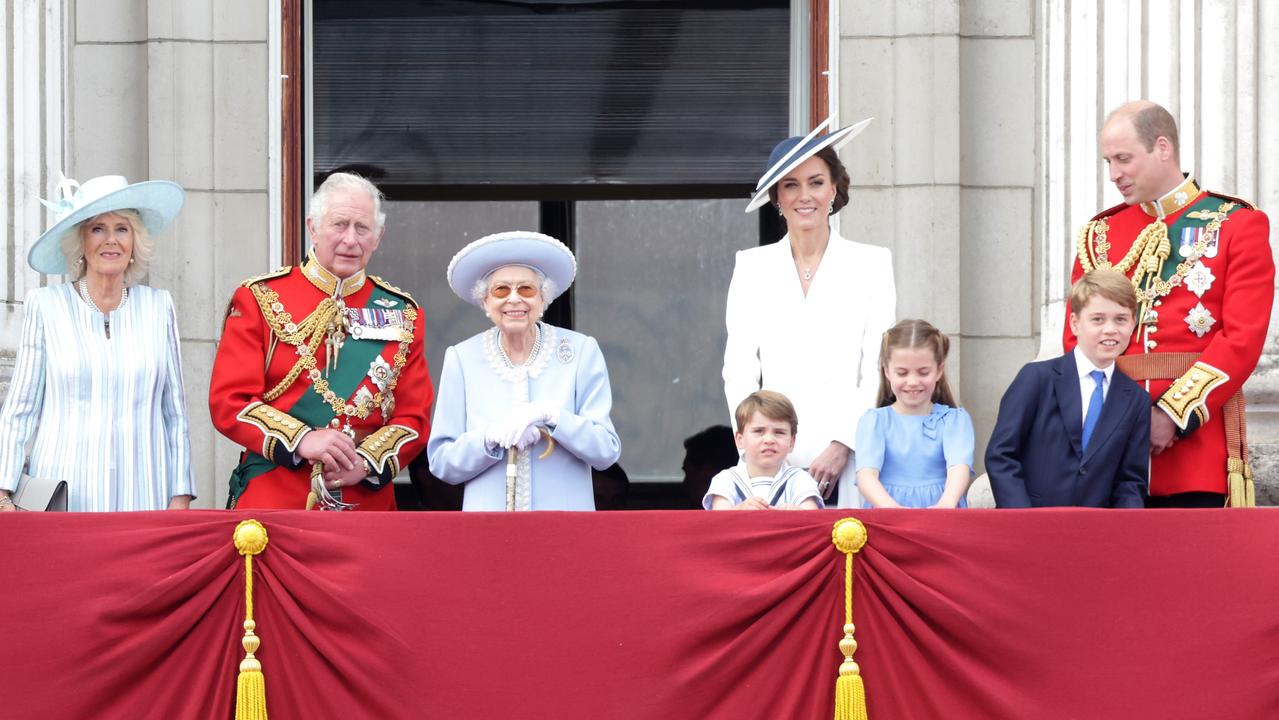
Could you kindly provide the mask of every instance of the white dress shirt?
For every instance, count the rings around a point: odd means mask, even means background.
[[[1108,393],[1115,366],[1113,362],[1105,368],[1096,367],[1091,362],[1082,352],[1077,345],[1073,351],[1079,379],[1081,396],[1081,405],[1082,411],[1081,422],[1087,418],[1090,402],[1096,387],[1096,383],[1090,373],[1095,370],[1101,370],[1105,376],[1102,384],[1103,388],[1103,401]]]

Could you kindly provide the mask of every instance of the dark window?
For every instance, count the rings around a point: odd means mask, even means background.
[[[340,167],[362,167],[397,197],[470,199],[471,186],[482,185],[504,197],[536,200],[611,197],[738,197],[753,185],[770,148],[788,127],[789,3],[730,0],[621,0],[613,2],[314,0],[314,168],[318,176]]]

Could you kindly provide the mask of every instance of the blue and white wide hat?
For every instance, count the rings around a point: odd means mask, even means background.
[[[827,118],[805,137],[794,136],[781,141],[775,147],[769,156],[769,168],[758,181],[752,199],[744,211],[749,213],[768,203],[769,199],[768,190],[795,168],[826,147],[838,148],[861,132],[874,118],[867,118],[855,124],[820,137],[817,135],[829,125],[831,118]]]
[[[474,302],[471,292],[474,286],[498,268],[515,265],[533,268],[552,280],[555,286],[555,295],[546,299],[549,304],[572,284],[576,271],[575,257],[569,248],[554,237],[530,231],[513,231],[488,235],[469,243],[454,256],[447,269],[447,279],[454,292],[466,302]]]
[[[122,175],[98,176],[82,183],[65,178],[58,184],[57,193],[60,197],[52,201],[41,199],[41,203],[55,213],[55,222],[34,244],[28,253],[28,264],[36,271],[48,274],[66,274],[68,270],[61,248],[61,240],[80,223],[101,214],[117,210],[128,209],[137,210],[148,232],[153,236],[163,231],[179,212],[184,202],[184,191],[180,185],[169,181],[147,181],[131,184]]]

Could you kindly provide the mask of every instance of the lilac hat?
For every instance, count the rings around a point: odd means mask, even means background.
[[[476,283],[501,267],[516,265],[533,268],[552,280],[555,286],[555,296],[546,298],[548,303],[568,288],[575,278],[576,268],[575,257],[568,247],[554,237],[530,231],[515,231],[492,234],[478,239],[465,246],[451,260],[447,270],[447,279],[455,294],[467,302],[473,302],[471,292]]]

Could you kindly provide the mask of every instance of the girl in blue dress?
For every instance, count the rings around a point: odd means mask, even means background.
[[[949,338],[924,320],[902,320],[884,334],[879,357],[880,376],[877,407],[863,414],[856,433],[856,459],[857,479],[865,507],[955,508],[967,506],[966,495],[970,480],[975,437],[970,415],[956,406],[943,371],[949,348]]]

